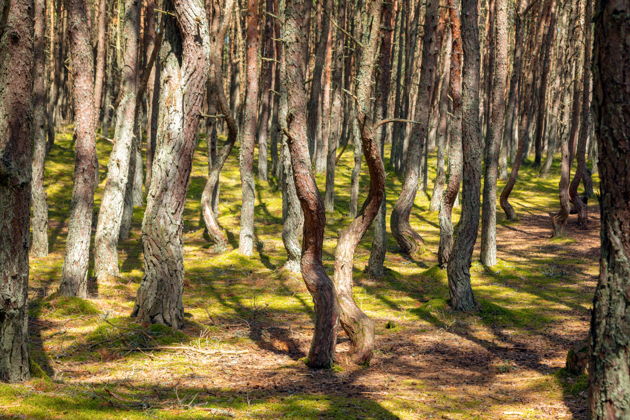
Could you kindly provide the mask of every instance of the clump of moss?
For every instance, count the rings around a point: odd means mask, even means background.
[[[91,301],[76,297],[54,296],[44,301],[41,308],[50,316],[55,317],[87,315],[96,315],[100,313],[99,309]]]
[[[508,327],[523,327],[538,328],[550,322],[550,319],[541,313],[537,308],[525,309],[509,309],[494,303],[482,299],[479,303],[480,310],[478,315],[485,324],[490,325]]]

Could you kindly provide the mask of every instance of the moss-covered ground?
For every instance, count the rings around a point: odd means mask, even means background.
[[[132,236],[120,246],[121,278],[98,286],[98,295],[88,300],[56,297],[62,266],[72,186],[73,153],[70,129],[60,133],[47,161],[46,180],[50,210],[50,256],[31,260],[30,323],[33,380],[23,384],[0,385],[0,418],[73,419],[216,418],[467,419],[584,418],[585,378],[568,376],[562,369],[567,348],[587,334],[589,309],[598,268],[598,216],[594,207],[589,231],[578,230],[572,217],[565,239],[552,239],[548,213],[557,209],[558,168],[554,166],[551,177],[540,179],[535,168],[525,164],[511,200],[521,219],[515,223],[506,223],[499,209],[499,264],[489,269],[474,261],[471,279],[481,311],[473,314],[455,314],[448,308],[446,274],[435,265],[439,230],[435,213],[428,211],[428,194],[419,190],[411,222],[425,238],[424,251],[410,259],[397,254],[395,242],[389,237],[385,278],[371,280],[363,273],[371,245],[371,232],[363,239],[355,259],[355,294],[358,304],[376,321],[377,351],[370,367],[357,367],[346,362],[347,340],[342,333],[338,350],[338,365],[330,371],[311,371],[303,364],[312,331],[312,303],[300,277],[282,270],[285,257],[281,236],[281,193],[272,185],[258,181],[256,212],[257,255],[248,259],[232,249],[220,253],[205,240],[199,216],[199,200],[207,171],[203,140],[196,153],[185,213],[185,306],[187,321],[184,331],[174,331],[166,327],[139,325],[129,318],[142,274],[141,224],[143,208],[135,209]],[[324,260],[331,274],[337,234],[348,222],[351,151],[345,152],[336,176],[336,211],[328,215]],[[233,249],[237,247],[240,195],[237,153],[232,155],[221,177],[220,219]],[[95,217],[106,174],[106,163],[111,144],[99,140],[100,180]],[[390,170],[387,187],[388,211],[400,190],[400,182]]]

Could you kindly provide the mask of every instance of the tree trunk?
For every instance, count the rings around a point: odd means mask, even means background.
[[[438,263],[441,268],[445,268],[450,260],[453,244],[453,238],[452,211],[459,193],[462,173],[462,66],[463,54],[461,32],[461,22],[458,9],[454,0],[448,0],[451,29],[452,43],[449,83],[449,95],[452,99],[452,119],[450,123],[449,165],[449,178],[447,186],[442,198],[439,215],[440,235],[438,254]]]
[[[0,154],[0,239],[0,381],[17,382],[29,379],[29,361],[27,319],[28,315],[29,239],[29,210],[31,198],[32,143],[33,55],[34,22],[32,0],[9,0],[0,10]],[[37,18],[41,18],[41,2],[38,6]]]
[[[97,166],[95,141],[96,121],[94,94],[94,69],[92,48],[90,44],[90,31],[87,18],[87,6],[85,0],[66,0],[66,7],[68,11],[68,27],[70,44],[71,66],[73,85],[75,128],[75,155],[74,182],[65,257],[63,266],[62,279],[59,291],[61,295],[84,297],[88,294],[87,282],[94,199],[94,193],[96,186]]]
[[[102,96],[105,72],[106,51],[107,47],[106,43],[107,15],[107,0],[99,0],[98,7],[97,37],[96,60],[94,87],[95,117],[99,120],[102,101]],[[107,132],[103,134],[107,137]]]
[[[107,281],[109,277],[115,277],[119,276],[117,248],[123,214],[127,184],[134,181],[127,177],[130,173],[131,153],[133,153],[134,132],[138,87],[138,42],[140,34],[140,27],[139,0],[126,0],[125,5],[123,50],[124,64],[121,78],[120,97],[116,113],[116,122],[114,142],[108,165],[108,174],[99,213],[95,239],[94,266],[94,271],[98,281]]]
[[[242,200],[240,226],[239,249],[240,253],[247,256],[253,255],[255,237],[254,228],[255,184],[253,169],[254,149],[256,137],[259,89],[259,64],[258,59],[260,39],[258,28],[259,15],[258,10],[258,0],[248,0],[247,25],[247,93],[240,153],[240,167],[242,190]]]
[[[200,115],[205,98],[209,64],[209,32],[205,9],[200,3],[181,0],[172,0],[176,16],[164,15],[165,34],[161,50],[161,60],[163,64],[163,87],[160,102],[160,112],[156,155],[153,167],[153,180],[150,186],[142,228],[145,274],[139,289],[133,315],[143,322],[164,324],[176,328],[183,327],[184,315],[182,298],[184,277],[182,247],[183,211],[192,163]],[[171,1],[166,1],[166,10],[171,10]]]
[[[505,124],[505,94],[508,66],[508,6],[506,0],[495,0],[495,6],[493,35],[495,48],[491,98],[492,102],[488,127],[485,155],[485,167],[483,197],[481,241],[481,262],[488,267],[494,266],[497,262],[496,251],[496,213],[498,165],[499,150],[503,136],[503,128]]]
[[[418,123],[413,125],[410,138],[410,144],[406,152],[403,183],[400,195],[393,209],[390,222],[392,233],[403,253],[408,254],[414,254],[423,242],[422,237],[411,227],[409,219],[414,203],[421,171],[421,162],[424,148],[426,144],[433,88],[439,52],[437,47],[436,30],[438,22],[438,0],[428,0],[427,2],[425,18],[420,83],[414,118]]]
[[[474,246],[476,241],[479,222],[482,156],[483,152],[483,142],[481,136],[479,117],[479,93],[480,69],[478,21],[478,0],[462,0],[462,35],[464,56],[463,77],[463,122],[462,127],[463,173],[462,212],[453,249],[453,253],[448,265],[448,282],[452,308],[461,311],[470,311],[476,309],[476,305],[470,281],[470,267]]]
[[[601,181],[601,240],[600,275],[594,299],[591,326],[591,350],[589,403],[591,419],[626,419],[630,417],[630,346],[628,324],[630,312],[630,229],[628,225],[630,218],[630,114],[627,104],[630,93],[629,75],[630,69],[630,53],[627,42],[630,31],[630,0],[607,1],[600,0],[595,14],[594,69],[594,114],[595,130],[599,145],[599,170]]]
[[[322,261],[323,236],[326,222],[324,208],[311,168],[308,148],[306,107],[307,99],[304,83],[303,65],[306,53],[305,38],[303,32],[304,23],[308,10],[305,0],[286,0],[282,37],[285,47],[285,59],[282,73],[288,95],[287,133],[296,190],[304,216],[304,225],[301,263],[302,275],[309,291],[313,297],[315,314],[315,329],[308,357],[307,365],[313,368],[330,368],[333,363],[333,357],[336,340],[336,327],[339,317],[339,309],[334,285],[326,273]]]
[[[34,80],[33,93],[33,133],[34,137],[33,145],[32,180],[32,215],[31,219],[32,233],[31,254],[36,257],[43,257],[48,255],[48,214],[47,197],[44,185],[44,172],[47,143],[47,126],[49,121],[47,117],[46,81],[45,70],[46,65],[45,46],[45,0],[35,0],[34,39],[34,52],[35,64],[33,68],[33,76]]]

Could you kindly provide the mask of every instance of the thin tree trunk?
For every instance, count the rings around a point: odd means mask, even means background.
[[[165,33],[161,51],[164,79],[160,102],[160,119],[157,148],[153,169],[153,180],[150,186],[142,229],[143,234],[144,268],[145,274],[139,289],[133,315],[143,322],[164,324],[176,328],[183,327],[184,315],[182,298],[184,273],[182,247],[183,211],[192,163],[200,115],[205,98],[210,49],[209,44],[209,32],[205,9],[200,3],[181,0],[173,0],[175,16],[164,15]],[[167,1],[165,7],[167,11],[172,10],[171,1]]]
[[[0,239],[0,381],[17,382],[29,379],[28,322],[29,230],[29,209],[31,200],[33,81],[34,48],[33,0],[9,0],[0,9],[0,154]],[[39,2],[37,17],[41,18],[43,5]]]
[[[414,254],[423,243],[422,237],[411,227],[409,219],[414,203],[420,177],[422,157],[427,138],[429,117],[432,100],[432,94],[439,52],[437,48],[436,29],[438,22],[438,0],[428,0],[425,18],[420,83],[414,119],[419,123],[413,125],[410,138],[410,144],[406,153],[403,183],[400,195],[393,209],[390,222],[392,233],[398,244],[402,253],[409,254]]]
[[[34,8],[34,54],[35,64],[33,68],[33,77],[34,81],[33,92],[33,133],[34,137],[33,146],[32,179],[32,215],[31,219],[32,233],[31,254],[36,257],[43,257],[48,255],[48,214],[47,197],[44,185],[44,172],[47,144],[47,127],[49,120],[46,116],[47,111],[46,82],[45,69],[46,65],[45,46],[45,24],[46,20],[45,11],[45,0],[35,0]]]
[[[495,9],[493,27],[493,33],[495,50],[493,62],[494,66],[491,90],[491,98],[492,102],[488,127],[485,155],[485,167],[483,197],[481,238],[481,262],[488,267],[494,266],[497,262],[496,249],[496,213],[498,164],[499,150],[503,136],[503,128],[505,124],[505,93],[508,67],[508,19],[507,0],[495,0]]]
[[[628,225],[630,217],[630,117],[627,103],[630,96],[630,85],[628,81],[630,66],[630,53],[627,42],[630,31],[630,4],[629,0],[611,1],[596,1],[594,55],[593,54],[594,86],[593,93],[595,130],[599,145],[599,170],[601,182],[601,242],[600,275],[593,303],[591,326],[591,347],[589,401],[591,419],[626,419],[630,417],[630,342],[628,338],[628,321],[630,314],[630,232]]]
[[[95,114],[95,118],[99,119],[102,101],[102,96],[105,72],[106,46],[107,10],[107,0],[99,0],[98,6],[97,37],[96,60],[94,88]],[[103,134],[107,137],[107,132]]]
[[[108,165],[107,181],[104,190],[98,218],[95,240],[94,263],[94,271],[98,281],[106,281],[111,277],[119,276],[117,248],[123,214],[127,184],[132,183],[134,179],[127,179],[130,172],[131,154],[135,152],[133,148],[138,85],[138,44],[140,33],[140,27],[139,0],[126,0],[125,5],[123,49],[124,65],[121,79],[120,96],[117,109],[114,143]]]
[[[476,304],[470,281],[470,267],[479,224],[481,180],[481,172],[483,149],[479,117],[479,105],[480,63],[478,21],[478,0],[462,0],[462,35],[464,56],[463,77],[463,121],[462,128],[463,174],[464,181],[462,196],[462,213],[453,247],[453,253],[448,265],[448,282],[452,308],[459,311],[470,311],[476,309]]]
[[[65,256],[62,273],[62,279],[59,291],[61,295],[87,297],[88,293],[87,282],[94,199],[94,193],[96,186],[97,166],[95,141],[96,121],[94,94],[94,69],[92,49],[90,42],[90,30],[87,19],[87,6],[85,0],[66,0],[66,7],[68,11],[68,25],[73,86],[75,126],[75,155],[74,182]]]
[[[305,38],[303,32],[304,23],[308,10],[305,0],[286,0],[282,37],[285,47],[285,59],[283,67],[283,80],[286,84],[288,100],[287,133],[296,190],[304,216],[304,225],[301,263],[302,275],[309,291],[313,297],[315,316],[315,329],[308,357],[307,365],[313,368],[330,368],[333,363],[333,357],[336,340],[336,325],[339,319],[339,309],[334,285],[326,273],[322,261],[323,238],[326,221],[324,207],[311,168],[308,148],[306,107],[307,97],[304,85],[305,78],[302,66],[306,53]]]
[[[259,15],[258,10],[258,0],[248,0],[247,25],[247,93],[240,152],[240,167],[242,190],[242,200],[240,226],[239,249],[240,253],[247,256],[253,255],[255,237],[254,228],[255,184],[253,172],[254,146],[255,146],[258,110],[259,84],[259,64],[258,59],[260,40],[258,28]]]

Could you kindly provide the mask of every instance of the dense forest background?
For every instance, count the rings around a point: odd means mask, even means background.
[[[622,419],[630,417],[630,296],[630,98],[629,0],[0,0],[0,381],[0,415],[10,418],[508,418],[573,418]]]

